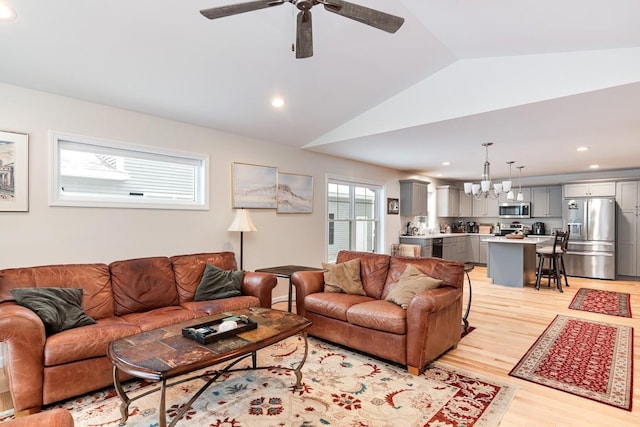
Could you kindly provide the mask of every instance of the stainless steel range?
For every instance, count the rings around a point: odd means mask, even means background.
[[[522,234],[526,235],[530,234],[530,226],[524,224],[518,223],[513,223],[511,224],[502,224],[500,229],[500,233],[496,233],[496,235],[503,236],[517,232],[522,232]]]

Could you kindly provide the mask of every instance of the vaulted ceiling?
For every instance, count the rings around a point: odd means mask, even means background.
[[[15,10],[17,19],[0,23],[0,82],[44,91],[191,123],[245,136],[404,170],[453,179],[478,179],[484,158],[483,142],[495,142],[489,153],[494,177],[507,175],[506,161],[513,160],[532,176],[584,172],[594,163],[602,170],[640,168],[640,2],[633,0],[532,0],[352,0],[356,3],[406,18],[398,33],[390,34],[326,11],[320,3],[312,8],[314,57],[297,60],[290,47],[295,41],[295,4],[287,4],[214,20],[204,19],[199,10],[243,1],[225,0],[113,0],[100,2],[81,0],[0,0]],[[272,108],[269,100],[280,95],[286,102],[282,109]],[[576,153],[577,146],[591,147],[587,152]]]

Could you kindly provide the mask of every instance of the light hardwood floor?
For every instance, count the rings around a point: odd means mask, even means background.
[[[439,358],[442,362],[491,377],[499,381],[516,385],[518,390],[499,426],[507,427],[636,427],[640,425],[640,382],[637,370],[640,365],[640,340],[638,336],[640,328],[640,281],[603,281],[569,277],[569,286],[562,295],[555,288],[543,286],[538,292],[533,287],[515,288],[491,284],[487,278],[485,267],[477,267],[471,272],[472,290],[472,306],[469,317],[470,324],[477,328],[461,340],[458,347]],[[558,314],[634,327],[634,396],[636,401],[632,412],[623,410],[509,376],[509,372],[554,318]],[[610,290],[631,293],[632,319],[567,309],[577,290],[582,287]],[[0,373],[0,412],[6,410],[7,395],[5,378]],[[286,309],[286,303],[278,303],[273,308]]]

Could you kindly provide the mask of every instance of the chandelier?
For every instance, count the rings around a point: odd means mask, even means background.
[[[501,183],[494,183],[492,192],[491,188],[490,165],[488,158],[488,153],[489,147],[494,144],[491,142],[487,142],[482,144],[485,148],[485,159],[482,177],[480,184],[465,182],[464,187],[465,194],[476,199],[487,198],[497,199],[504,190],[511,195],[511,199],[513,199],[513,192],[511,192],[511,166],[514,162],[512,161],[508,162],[510,170],[510,176],[508,181],[506,180]]]

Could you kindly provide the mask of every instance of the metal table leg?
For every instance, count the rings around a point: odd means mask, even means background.
[[[467,334],[469,326],[468,317],[471,305],[472,295],[472,288],[469,273],[471,271],[474,269],[474,265],[469,264],[465,264],[464,269],[466,276],[467,276],[468,288],[469,291],[467,304],[465,312],[462,318],[464,325],[464,330]]]

